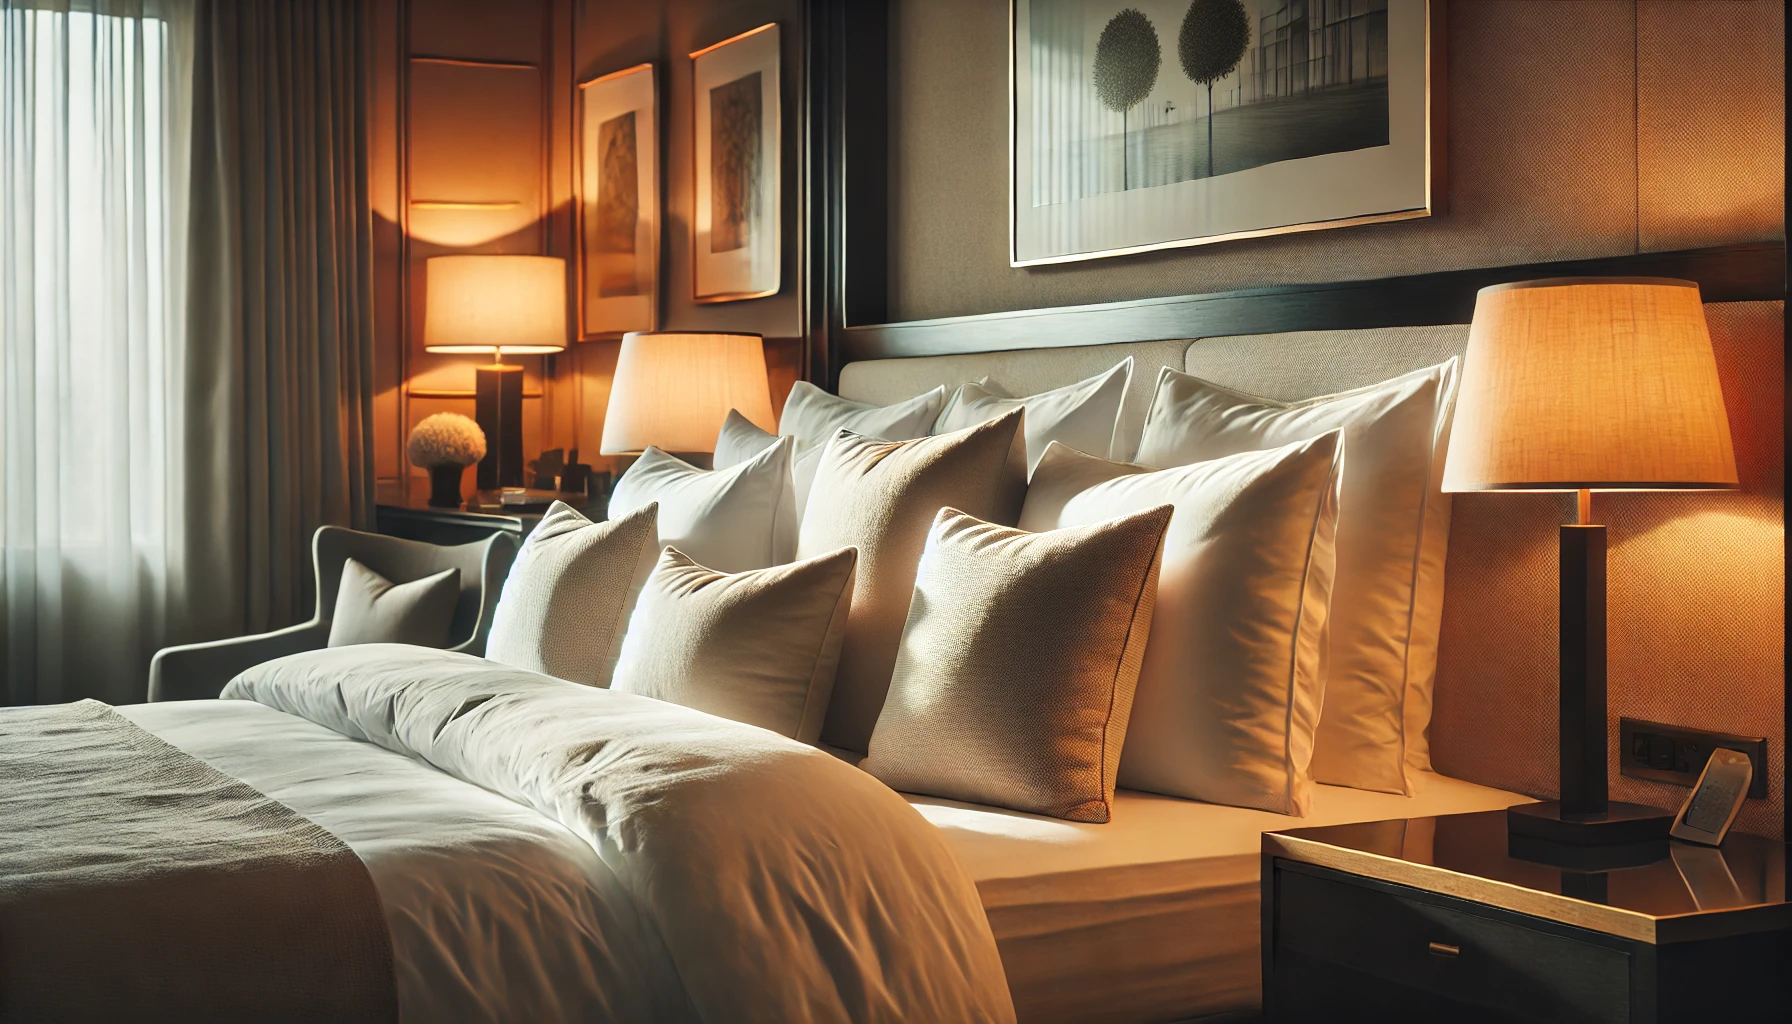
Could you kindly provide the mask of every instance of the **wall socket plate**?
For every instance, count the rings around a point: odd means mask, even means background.
[[[1752,799],[1765,798],[1768,794],[1766,738],[1740,736],[1623,717],[1620,721],[1619,756],[1621,773],[1626,776],[1690,787],[1695,785],[1713,749],[1721,746],[1747,754],[1752,764],[1752,777],[1747,796]]]

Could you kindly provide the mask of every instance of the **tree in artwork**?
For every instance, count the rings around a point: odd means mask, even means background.
[[[1178,54],[1183,72],[1194,83],[1207,86],[1207,150],[1208,176],[1213,176],[1213,114],[1212,91],[1214,83],[1232,73],[1239,65],[1249,46],[1251,32],[1249,17],[1241,0],[1192,0],[1181,25],[1178,42]]]
[[[1161,63],[1161,48],[1156,31],[1147,17],[1136,8],[1126,8],[1117,13],[1105,26],[1097,42],[1092,69],[1093,85],[1103,106],[1123,115],[1122,150],[1123,189],[1129,186],[1127,155],[1128,114],[1131,108],[1144,100],[1155,86]]]

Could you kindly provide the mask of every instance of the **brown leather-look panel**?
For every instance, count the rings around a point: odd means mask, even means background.
[[[1732,494],[1650,493],[1596,494],[1593,521],[1608,524],[1609,773],[1612,798],[1676,808],[1690,790],[1623,777],[1618,770],[1617,724],[1620,715],[1769,738],[1769,798],[1746,801],[1735,828],[1783,838],[1784,740],[1783,303],[1755,302],[1706,305],[1743,488]],[[1574,519],[1573,495],[1469,493],[1455,496],[1441,649],[1431,736],[1434,763],[1440,773],[1544,797],[1556,795],[1557,525]]]

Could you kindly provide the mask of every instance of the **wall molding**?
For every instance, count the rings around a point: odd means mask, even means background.
[[[1595,259],[1490,267],[1368,280],[1294,285],[1061,307],[1027,309],[898,323],[849,326],[837,332],[832,370],[857,360],[1310,330],[1359,329],[1469,323],[1479,288],[1508,282],[1567,276],[1637,276],[1679,278],[1698,282],[1706,301],[1783,300],[1786,294],[1786,246],[1778,241]]]

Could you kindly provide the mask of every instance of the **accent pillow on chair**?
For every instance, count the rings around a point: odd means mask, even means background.
[[[821,738],[829,746],[864,753],[885,697],[914,586],[916,567],[936,513],[944,506],[959,507],[985,520],[1012,523],[1018,513],[1025,489],[1019,450],[1022,414],[1018,409],[988,423],[954,433],[899,442],[879,441],[842,430],[825,448],[799,532],[796,557],[803,559],[851,546],[859,550],[858,570],[836,684]]]
[[[832,690],[852,592],[858,552],[849,548],[804,561],[730,575],[704,567],[674,547],[664,550],[642,593],[620,653],[612,689],[653,697],[767,729],[809,744],[818,738]]]
[[[1304,816],[1311,806],[1309,766],[1322,703],[1326,621],[1331,597],[1342,449],[1341,433],[1333,431],[1307,441],[1166,470],[1108,461],[1054,443],[1035,470],[1018,526],[1031,532],[1081,527],[1170,502],[1175,509],[1165,540],[1149,645],[1146,649],[1119,773],[1119,786],[1216,803]]]
[[[1138,675],[1150,632],[1162,544],[1173,510],[1164,505],[1097,524],[1033,533],[989,524],[948,507],[936,514],[920,564],[890,688],[861,767],[895,789],[1093,823],[1107,823]]]
[[[610,515],[621,517],[650,503],[658,503],[656,552],[670,544],[702,564],[724,572],[739,572],[788,562],[794,555],[797,525],[791,463],[794,441],[778,437],[771,445],[734,466],[705,471],[654,447],[648,447],[616,484],[609,502]]]
[[[1420,740],[1428,724],[1442,601],[1443,570],[1448,538],[1448,499],[1440,490],[1441,453],[1455,391],[1458,364],[1453,360],[1363,388],[1289,404],[1246,394],[1167,368],[1161,373],[1145,427],[1137,461],[1155,467],[1177,466],[1301,441],[1335,429],[1343,431],[1345,451],[1324,702],[1312,760],[1312,775],[1318,782],[1410,795],[1418,781]]]
[[[327,642],[329,647],[374,643],[398,643],[442,649],[450,645],[454,612],[460,596],[460,572],[454,567],[408,583],[395,584],[353,558],[345,559]]]
[[[1010,397],[988,383],[968,383],[960,386],[947,402],[934,427],[937,434],[965,428],[1018,408],[1026,409],[1024,430],[1030,475],[1051,442],[1056,441],[1083,452],[1104,457],[1111,456],[1117,422],[1133,369],[1133,359],[1129,356],[1108,370],[1074,384],[1026,397]]]
[[[617,519],[596,524],[566,504],[556,501],[524,542],[502,591],[486,647],[488,660],[589,685],[608,686],[613,673],[617,651],[635,596],[653,564],[657,505],[650,504]]]

